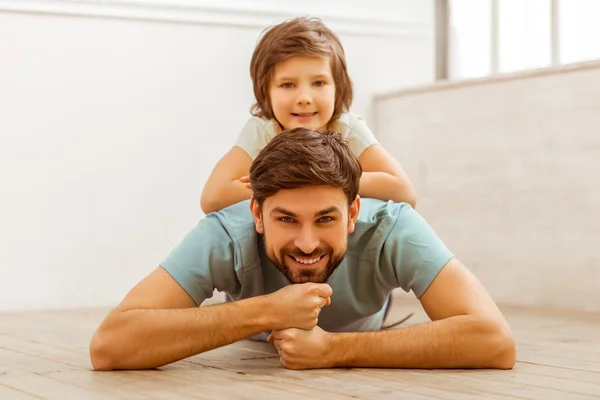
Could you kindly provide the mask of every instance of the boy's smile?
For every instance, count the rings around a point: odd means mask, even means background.
[[[284,129],[291,129],[302,127],[318,130],[325,130],[333,114],[335,103],[335,85],[331,70],[330,59],[326,57],[293,56],[277,64],[271,84],[270,91],[270,97],[274,115]]]

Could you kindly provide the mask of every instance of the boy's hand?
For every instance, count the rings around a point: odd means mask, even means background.
[[[251,189],[251,184],[249,178],[249,176],[242,176],[239,180],[241,181],[239,182],[245,183],[247,187]]]

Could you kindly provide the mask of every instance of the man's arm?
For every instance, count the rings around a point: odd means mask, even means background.
[[[198,308],[185,291],[163,268],[159,267],[132,289],[119,306],[109,314],[94,334],[90,347],[91,362],[94,370],[133,369],[145,369],[159,367],[242,339],[270,329],[283,329],[293,326],[310,329],[317,324],[318,309],[329,303],[331,288],[327,285],[306,284],[290,286],[272,294],[234,302]],[[291,316],[291,307],[295,312]]]
[[[159,267],[132,289],[119,306],[108,315],[93,336],[90,348],[91,362],[95,370],[126,369],[142,369],[158,367],[241,339],[266,330],[269,324],[264,313],[265,297],[259,297],[243,301],[204,307],[196,307],[195,303],[174,279],[163,269]]]
[[[330,334],[331,364],[339,366],[360,366],[410,368],[488,368],[511,369],[515,363],[515,344],[509,326],[493,301],[476,277],[461,264],[457,259],[453,258],[444,267],[420,299],[422,306],[432,321],[408,328],[370,333]]]
[[[280,358],[285,367],[294,369],[336,367],[443,368],[488,368],[511,369],[515,362],[515,344],[508,325],[498,309],[479,281],[457,260],[452,258],[440,272],[420,300],[432,321],[408,328],[366,333],[328,333],[316,328],[311,331],[292,329],[273,332],[270,339],[280,351]]]

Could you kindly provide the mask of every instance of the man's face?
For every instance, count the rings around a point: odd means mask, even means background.
[[[347,250],[348,234],[353,232],[360,205],[358,196],[349,208],[346,196],[341,189],[328,186],[317,186],[286,190],[282,190],[265,200],[261,210],[256,202],[252,201],[251,206],[257,232],[264,235],[265,250],[268,257],[292,283],[314,282],[319,283],[325,282],[341,262]]]

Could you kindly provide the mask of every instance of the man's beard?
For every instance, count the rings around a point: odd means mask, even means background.
[[[306,254],[296,248],[292,249],[282,248],[279,253],[280,261],[270,255],[266,238],[263,235],[263,242],[265,253],[269,259],[284,275],[291,284],[311,282],[314,283],[325,283],[343,260],[345,253],[345,249],[340,255],[335,255],[330,247],[320,247],[316,249],[310,254]],[[319,269],[315,270],[308,267],[293,271],[286,263],[286,259],[289,259],[289,256],[296,256],[300,258],[315,258],[319,256],[327,257],[327,264]]]

